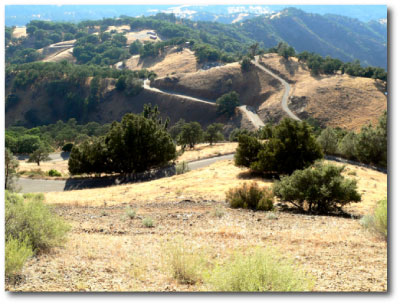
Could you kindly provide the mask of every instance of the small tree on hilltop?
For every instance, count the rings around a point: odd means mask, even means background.
[[[187,144],[192,150],[195,146],[195,144],[200,143],[203,139],[203,131],[200,124],[197,122],[189,122],[191,123],[187,123],[182,126],[181,132],[178,137],[178,144],[183,146],[183,149]]]
[[[40,162],[50,160],[49,155],[50,149],[43,144],[42,143],[38,149],[37,149],[32,153],[29,156],[28,162],[33,162],[37,163],[38,166],[40,166]]]
[[[326,165],[319,161],[312,167],[307,168],[303,170],[296,170],[292,175],[282,178],[280,182],[276,182],[274,186],[274,194],[283,201],[286,201],[292,204],[302,211],[307,211],[310,213],[316,213],[325,214],[331,212],[340,211],[343,206],[352,202],[361,202],[361,196],[357,191],[357,182],[353,179],[347,179],[340,174],[344,171],[344,166],[339,167],[330,164]]]
[[[250,70],[251,66],[252,65],[251,60],[248,56],[244,57],[242,61],[240,62],[241,66],[241,70],[244,72],[246,72]]]
[[[210,145],[224,139],[224,135],[222,133],[223,128],[223,124],[219,123],[214,123],[210,125],[209,125],[206,130],[204,134],[204,139],[210,143]]]
[[[218,98],[216,102],[218,106],[217,111],[217,113],[221,115],[226,113],[228,116],[232,116],[234,114],[235,110],[236,107],[239,106],[239,94],[234,91],[225,94]]]

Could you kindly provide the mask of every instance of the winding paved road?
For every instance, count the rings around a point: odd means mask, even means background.
[[[20,193],[47,192],[59,192],[63,191],[80,189],[91,188],[96,188],[110,186],[119,184],[116,178],[87,179],[52,180],[35,179],[23,178],[19,178],[17,181],[17,186],[21,188]],[[217,161],[223,160],[232,159],[234,154],[229,154],[191,162],[188,163],[189,170],[193,170],[201,168],[208,166]]]
[[[203,99],[198,98],[182,94],[178,94],[174,92],[166,91],[168,90],[163,90],[153,87],[150,86],[150,81],[146,78],[143,85],[144,89],[163,94],[175,96],[193,101],[204,103],[215,106],[217,106],[216,102],[211,100]],[[257,129],[265,125],[257,114],[249,110],[248,110],[246,105],[244,105],[239,107],[239,110],[247,116],[247,117],[254,126]]]
[[[284,87],[284,96],[283,94],[281,105],[282,105],[282,109],[293,119],[300,121],[301,119],[296,116],[288,107],[288,103],[289,93],[291,88],[288,82],[287,82],[279,76],[274,73],[263,66],[258,62],[259,60],[259,56],[256,56],[255,60],[252,61],[254,65],[263,71],[267,73],[281,82]]]

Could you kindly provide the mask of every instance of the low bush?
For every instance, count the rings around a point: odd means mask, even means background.
[[[132,220],[133,219],[136,217],[136,211],[133,209],[129,207],[128,207],[125,212],[128,218]]]
[[[150,228],[154,227],[154,223],[152,219],[152,218],[147,217],[145,218],[144,218],[142,222],[145,227]]]
[[[190,171],[189,167],[187,162],[183,161],[183,162],[178,163],[175,168],[176,168],[176,174],[178,175],[186,173]]]
[[[69,227],[62,219],[54,214],[49,207],[43,203],[43,194],[32,195],[25,195],[25,201],[21,196],[17,194],[8,193],[6,195],[5,222],[6,240],[11,239],[29,240],[29,244],[34,252],[46,250],[52,247],[61,245],[64,243]]]
[[[54,169],[52,169],[48,171],[48,175],[52,177],[59,177],[63,175],[58,171]]]
[[[244,184],[240,187],[229,190],[226,194],[226,199],[229,203],[232,208],[240,208],[256,210],[267,211],[273,210],[273,194],[271,190],[266,188],[261,188],[255,182],[250,185]]]
[[[33,255],[33,252],[28,239],[24,239],[22,240],[17,238],[9,237],[6,242],[5,247],[5,273],[6,277],[12,280],[20,273],[27,259]]]
[[[307,211],[310,213],[316,213],[323,214],[340,211],[343,206],[352,202],[361,202],[361,196],[357,191],[357,181],[353,179],[348,179],[341,175],[344,169],[344,165],[339,167],[334,165],[317,162],[314,166],[301,170],[296,170],[292,175],[284,177],[278,182],[274,183],[274,194],[283,201],[287,201],[302,211]]]
[[[379,201],[374,211],[373,215],[368,215],[364,216],[361,220],[361,224],[363,227],[379,234],[386,238],[387,238],[387,199],[386,199]]]
[[[290,260],[281,256],[280,254],[270,249],[263,249],[259,248],[250,253],[237,253],[222,264],[215,267],[211,272],[206,281],[210,289],[214,291],[235,292],[263,292],[267,291],[278,292],[288,292],[311,291],[314,284],[313,280],[309,276]]]

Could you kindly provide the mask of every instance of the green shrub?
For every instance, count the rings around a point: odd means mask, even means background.
[[[339,167],[334,165],[317,162],[314,166],[301,170],[297,170],[291,175],[282,178],[280,182],[276,182],[274,186],[274,194],[283,201],[286,201],[292,204],[302,211],[308,210],[309,213],[319,213],[323,214],[335,211],[341,211],[341,207],[352,202],[361,202],[361,196],[357,191],[357,181],[353,179],[347,179],[340,174],[344,171],[344,166]]]
[[[12,279],[20,273],[27,259],[33,255],[32,249],[27,238],[22,240],[17,238],[9,237],[6,242],[5,247],[5,274],[7,278]]]
[[[169,242],[164,251],[165,255],[163,256],[165,267],[172,277],[182,284],[195,284],[202,281],[203,277],[202,275],[206,260],[203,253],[198,250],[196,251],[192,249],[194,247],[186,245],[182,239],[178,238]]]
[[[240,208],[256,210],[268,211],[273,210],[273,192],[269,189],[263,189],[259,187],[257,183],[253,182],[249,187],[246,183],[239,187],[234,189],[230,189],[226,194],[226,199],[229,203],[232,208]]]
[[[267,291],[282,292],[311,291],[314,285],[313,280],[309,277],[290,260],[281,256],[276,252],[270,249],[263,249],[259,248],[250,253],[236,253],[224,263],[215,267],[211,272],[206,281],[210,289],[214,291],[235,292],[263,292]]]
[[[259,152],[263,146],[261,142],[255,137],[243,134],[244,135],[239,135],[238,143],[239,143],[234,156],[234,161],[236,166],[250,167],[251,164],[257,161],[257,156]]]
[[[48,171],[48,175],[54,177],[58,177],[62,176],[60,172],[54,169],[52,169]]]
[[[386,238],[387,238],[387,199],[386,199],[379,201],[374,211],[373,215],[367,215],[362,218],[360,222],[363,227],[379,234]]]
[[[150,228],[154,227],[153,219],[148,217],[144,218],[142,222],[145,227]]]
[[[62,245],[65,240],[69,227],[62,219],[54,214],[47,205],[43,204],[43,194],[29,195],[25,195],[25,200],[22,200],[19,194],[6,193],[5,210],[5,222],[6,240],[11,238],[18,239],[29,239],[29,243],[34,251],[42,251],[52,247]]]
[[[190,171],[189,166],[188,168],[188,163],[184,161],[179,163],[176,166],[176,174],[178,175],[183,174]]]
[[[132,220],[133,219],[136,217],[136,211],[133,209],[129,207],[128,207],[125,212],[128,218]]]
[[[318,142],[321,146],[324,153],[330,154],[334,154],[337,152],[338,146],[337,148],[338,142],[338,138],[336,133],[332,128],[328,127],[329,128],[324,129],[318,137],[317,140]]]

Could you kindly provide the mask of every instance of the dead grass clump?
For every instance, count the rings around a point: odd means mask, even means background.
[[[282,292],[312,291],[315,282],[302,270],[290,260],[281,256],[280,254],[270,249],[265,249],[257,248],[250,253],[234,253],[228,260],[221,264],[216,266],[206,278],[206,282],[209,286],[209,290],[231,292],[263,292],[267,291]]]
[[[170,242],[165,248],[164,264],[166,269],[174,279],[178,280],[179,283],[184,284],[188,284],[192,285],[201,282],[203,279],[203,273],[206,263],[205,253],[200,250],[195,250],[185,243],[183,239],[177,238]]]
[[[229,203],[232,208],[240,208],[256,210],[268,211],[273,210],[273,199],[274,195],[270,189],[264,189],[259,187],[257,183],[254,182],[249,186],[245,183],[241,186],[237,188],[231,189],[226,193],[226,199]]]

